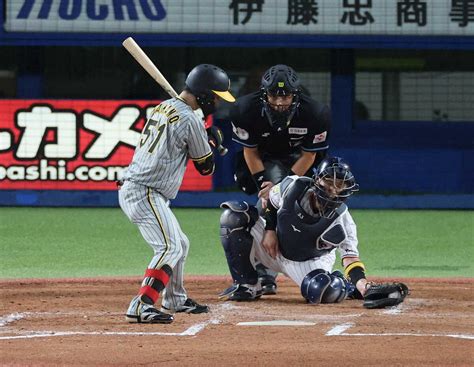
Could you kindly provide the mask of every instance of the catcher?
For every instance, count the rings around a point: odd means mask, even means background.
[[[264,217],[259,217],[257,209],[244,202],[225,202],[221,206],[224,210],[221,216],[221,240],[234,284],[219,295],[221,299],[237,301],[247,301],[256,300],[262,296],[261,286],[255,266],[255,259],[273,271],[284,273],[300,287],[302,296],[311,304],[340,302],[349,297],[363,299],[365,308],[380,308],[397,305],[403,301],[408,293],[408,287],[402,283],[376,284],[368,282],[365,273],[365,267],[359,256],[356,226],[344,201],[359,189],[348,164],[339,157],[324,158],[318,167],[316,175],[312,178],[293,176],[289,176],[271,189]],[[338,271],[332,271],[336,257],[336,248],[340,252],[345,275]]]

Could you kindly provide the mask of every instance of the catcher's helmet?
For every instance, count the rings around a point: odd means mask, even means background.
[[[264,111],[271,126],[278,131],[283,131],[290,123],[292,118],[296,111],[299,104],[300,82],[296,72],[290,66],[279,64],[269,68],[262,77],[261,82],[261,88],[263,107]],[[282,96],[293,95],[293,101],[287,110],[279,112],[273,109],[268,101],[268,95],[275,96]]]
[[[330,274],[326,271],[322,269],[314,269],[303,278],[300,288],[302,296],[311,304],[326,303],[338,303],[343,301],[346,297],[351,295],[354,290],[354,286],[344,278],[343,274],[339,271],[335,271]]]
[[[207,64],[200,64],[193,68],[188,75],[185,82],[186,88],[189,91],[196,97],[198,104],[201,108],[206,116],[215,111],[214,100],[215,95],[229,102],[235,102],[235,99],[230,92],[230,80],[225,71],[215,65]]]
[[[314,182],[316,198],[316,205],[322,217],[331,218],[334,214],[335,210],[349,197],[355,192],[359,191],[359,186],[356,182],[353,174],[350,169],[350,167],[342,158],[336,157],[329,157],[322,160],[317,169],[317,172],[313,178]]]
[[[325,270],[321,269],[314,269],[304,277],[300,287],[301,293],[304,298],[311,304],[316,304],[321,303],[322,298],[326,290],[331,282],[331,278]]]

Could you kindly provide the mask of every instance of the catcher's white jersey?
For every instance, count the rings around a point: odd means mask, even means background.
[[[154,189],[167,199],[175,198],[181,185],[187,163],[188,155],[192,159],[201,159],[211,154],[211,149],[208,143],[207,136],[203,122],[196,116],[191,107],[179,98],[173,98],[163,102],[155,108],[151,117],[145,125],[131,163],[124,173],[123,179],[131,181]]]
[[[357,228],[355,222],[347,209],[327,228],[329,229],[339,224],[342,226],[345,234],[345,239],[337,247],[340,254],[341,258],[348,257],[358,257],[359,255],[358,247]],[[269,199],[273,206],[277,209],[281,208],[284,198],[294,181],[298,179],[299,176],[294,175],[286,178],[280,183],[271,188],[269,195]],[[314,217],[318,217],[318,214],[314,212],[310,203],[310,193],[312,189],[309,189],[301,199],[300,204],[305,212]]]
[[[316,269],[322,269],[331,272],[333,268],[336,258],[336,249],[322,256],[304,261],[294,261],[287,259],[279,252],[275,260],[266,252],[261,243],[265,232],[265,221],[261,216],[251,230],[251,234],[254,240],[252,248],[251,259],[256,259],[271,270],[283,273],[292,279],[296,284],[300,285],[306,274]],[[339,223],[343,227],[345,234],[345,239],[336,247],[342,258],[359,256],[356,225],[347,209],[331,224],[330,229]],[[283,203],[283,200],[291,185],[299,176],[291,176],[286,178],[283,182],[273,187],[270,192],[269,198],[272,204],[275,208],[279,209]],[[305,212],[311,215],[316,216],[311,207],[309,200],[309,194],[308,192],[301,198],[300,203]]]

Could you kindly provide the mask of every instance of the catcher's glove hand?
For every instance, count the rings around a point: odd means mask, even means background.
[[[382,308],[393,306],[400,304],[405,298],[409,294],[409,290],[407,286],[403,283],[384,283],[382,284],[372,284],[368,289],[364,296],[364,301],[363,306],[369,309]]]

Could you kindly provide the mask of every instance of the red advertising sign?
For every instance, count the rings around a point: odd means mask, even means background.
[[[65,190],[116,190],[115,181],[122,177],[122,171],[130,162],[146,118],[159,101],[128,100],[115,101],[107,100],[0,100],[0,189]],[[181,191],[210,191],[212,187],[212,177],[199,175],[192,164],[188,164]]]

